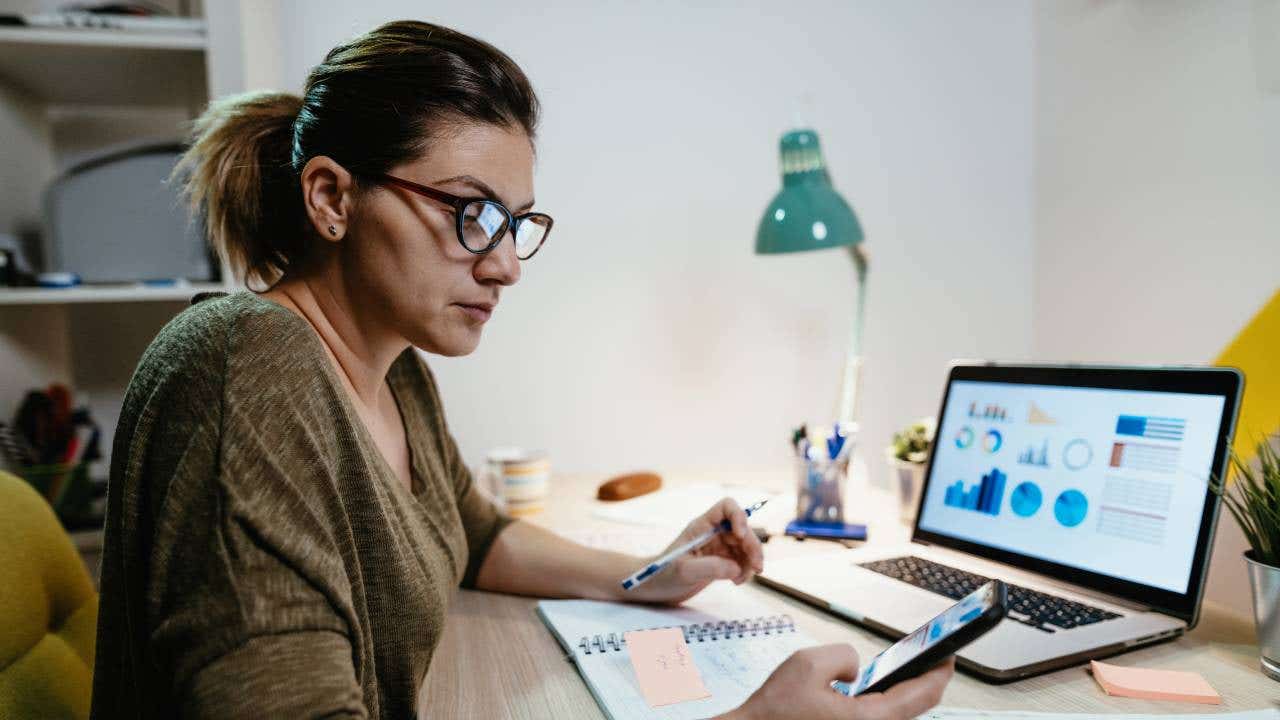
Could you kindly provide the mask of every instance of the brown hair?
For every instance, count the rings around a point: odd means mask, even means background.
[[[538,100],[527,78],[512,59],[490,44],[447,28],[416,21],[391,22],[331,50],[309,76],[302,97],[279,92],[255,92],[216,100],[193,124],[190,147],[175,170],[194,211],[202,217],[209,242],[240,277],[268,285],[302,261],[311,242],[299,186],[300,172],[310,158],[324,154],[359,178],[382,174],[395,165],[422,156],[432,136],[450,123],[469,121],[519,127],[533,139],[539,112]]]

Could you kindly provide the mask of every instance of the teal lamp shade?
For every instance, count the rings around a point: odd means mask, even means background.
[[[757,229],[755,250],[757,254],[776,254],[857,245],[864,240],[863,230],[851,207],[831,185],[816,132],[807,128],[787,132],[780,140],[782,188],[766,209]]]

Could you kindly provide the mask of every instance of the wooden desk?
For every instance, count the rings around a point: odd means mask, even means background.
[[[447,626],[419,698],[423,717],[546,718],[599,718],[603,716],[572,663],[535,613],[535,599],[461,590],[451,606]],[[1198,671],[1225,699],[1221,707],[1115,698],[1105,695],[1081,666],[1005,685],[992,685],[959,673],[944,695],[943,704],[951,707],[1091,713],[1190,713],[1258,709],[1280,705],[1280,684],[1261,675],[1252,619],[1208,603],[1197,628],[1183,638],[1112,658],[1116,664]],[[760,597],[795,618],[798,627],[820,642],[849,642],[865,660],[887,647],[888,640],[752,582],[739,590]],[[549,510],[533,521],[554,529],[615,531],[619,526],[592,517],[597,477],[556,477]],[[851,493],[850,505],[864,510],[850,515],[867,519],[874,540],[895,540],[907,537],[910,531],[898,523],[893,497],[883,491],[862,487]],[[784,490],[790,477],[785,473],[740,475],[729,481],[724,474],[664,475],[668,483],[707,481],[737,482]],[[816,541],[799,542],[776,536],[766,546],[766,562],[787,553],[811,551]]]

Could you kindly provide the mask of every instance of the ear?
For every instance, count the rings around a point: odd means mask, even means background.
[[[354,202],[355,183],[351,174],[334,160],[326,156],[316,156],[308,160],[301,173],[301,183],[305,211],[316,235],[327,241],[336,242],[342,239],[347,232]]]

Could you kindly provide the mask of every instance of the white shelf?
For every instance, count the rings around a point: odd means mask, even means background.
[[[204,34],[149,31],[145,32],[105,29],[70,29],[9,26],[0,28],[0,43],[25,43],[29,45],[70,46],[127,49],[193,50],[204,51],[207,45]]]
[[[199,282],[165,287],[142,286],[132,284],[110,285],[87,285],[68,288],[0,288],[0,306],[49,305],[84,303],[157,302],[187,302],[196,294],[202,292],[234,292],[237,288],[223,283]]]
[[[128,105],[181,105],[207,99],[207,87],[205,54],[207,43],[205,36],[187,33],[133,32],[119,30],[59,29],[4,27],[0,29],[0,82],[14,86],[46,103],[55,104]]]

